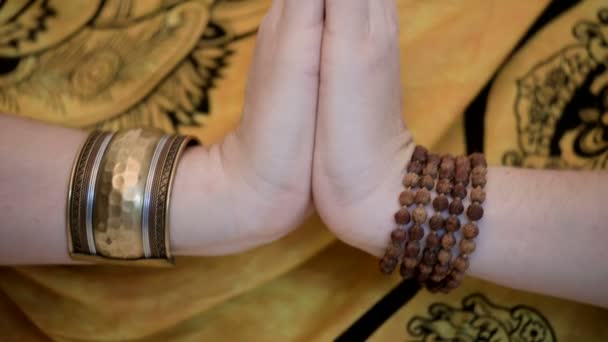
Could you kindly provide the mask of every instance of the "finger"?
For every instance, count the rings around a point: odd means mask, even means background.
[[[340,168],[344,165],[350,165],[349,172],[363,178],[371,175],[365,174],[372,166],[392,157],[393,150],[399,147],[403,140],[404,126],[401,116],[401,92],[400,61],[397,24],[394,18],[396,9],[392,1],[372,1],[369,7],[369,21],[373,31],[367,32],[369,38],[352,40],[336,39],[336,35],[329,36],[324,40],[319,106],[318,128],[317,132],[319,145],[323,146],[321,157],[324,163]],[[342,16],[336,8],[340,5],[348,6],[340,0],[328,0],[327,21],[336,20],[335,16]],[[354,152],[367,158],[351,158]],[[334,1],[334,12],[330,12],[328,5]],[[370,184],[366,179],[362,184]],[[349,179],[344,181],[363,181]]]
[[[275,0],[259,29],[246,92],[243,116],[235,134],[239,157],[232,158],[233,162],[253,169],[253,177],[263,176],[266,183],[290,186],[288,177],[301,177],[300,190],[310,192],[310,175],[317,103],[319,70],[323,23],[324,0]]]
[[[326,0],[326,31],[330,34],[345,38],[356,38],[365,34],[369,28],[370,12],[370,2],[383,2],[379,0]]]

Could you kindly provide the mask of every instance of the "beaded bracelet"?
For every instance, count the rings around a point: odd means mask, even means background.
[[[405,250],[400,269],[401,276],[405,279],[411,278],[415,275],[416,269],[419,262],[419,256],[421,249],[420,242],[424,237],[424,232],[423,225],[427,219],[427,213],[425,207],[430,201],[431,197],[430,193],[423,185],[423,171],[428,158],[428,151],[421,146],[417,146],[414,151],[412,157],[412,161],[408,167],[409,172],[418,176],[417,180],[414,184],[410,184],[412,189],[418,189],[414,196],[414,203],[416,206],[412,211],[412,224],[408,232],[409,239],[405,246]]]
[[[458,287],[466,272],[469,266],[469,256],[474,252],[476,247],[475,240],[479,233],[479,229],[476,222],[482,219],[484,213],[482,205],[485,200],[486,196],[484,189],[487,182],[486,178],[487,172],[487,163],[483,154],[477,153],[470,156],[470,163],[473,168],[471,172],[471,184],[472,188],[470,196],[471,202],[467,209],[466,216],[470,221],[463,226],[462,233],[462,238],[460,242],[460,253],[454,262],[454,269],[447,279],[445,284],[448,289],[452,289]]]
[[[429,220],[429,227],[431,231],[426,238],[426,245],[423,251],[422,258],[418,266],[418,271],[417,278],[420,283],[424,283],[428,278],[430,276],[437,261],[437,248],[440,242],[437,230],[442,229],[444,224],[444,221],[441,215],[441,210],[433,203],[435,213]],[[423,187],[430,191],[434,189],[437,177],[440,160],[439,155],[429,153],[427,163],[423,171]]]
[[[74,165],[69,188],[67,211],[67,227],[69,254],[75,260],[112,264],[160,266],[173,265],[173,259],[170,252],[168,223],[169,215],[169,206],[172,184],[179,158],[186,147],[193,139],[184,136],[168,135],[154,129],[135,129],[114,133],[93,132],[85,142]]]
[[[412,217],[410,213],[409,209],[416,201],[416,194],[414,190],[420,186],[422,169],[426,160],[426,149],[417,147],[408,166],[406,174],[403,179],[403,185],[406,189],[399,195],[399,202],[401,207],[394,216],[397,227],[391,234],[391,241],[383,257],[380,262],[380,269],[383,274],[392,274],[403,257],[409,258],[419,252],[415,250],[416,246],[415,241],[421,239],[420,234],[420,229],[415,229],[408,231],[407,226],[411,221]],[[408,272],[402,267],[401,272]],[[404,250],[407,246],[408,250]]]
[[[391,233],[391,244],[381,262],[381,267],[384,273],[392,273],[402,255],[401,274],[406,279],[416,276],[418,281],[423,284],[432,292],[441,291],[446,293],[459,286],[469,265],[469,257],[475,250],[475,239],[479,233],[477,223],[483,216],[483,203],[486,197],[484,190],[486,184],[487,166],[485,158],[482,154],[474,154],[467,158],[463,156],[455,158],[449,155],[440,157],[430,153],[422,147],[416,146],[403,183],[406,188],[399,197],[402,207],[395,216],[396,222],[401,226]],[[424,237],[423,225],[427,218],[426,207],[430,202],[435,212],[429,221],[430,234],[425,239],[426,244],[420,257],[420,242]],[[461,228],[460,216],[465,213],[464,202],[469,192],[467,187],[470,183],[472,189],[470,193],[471,203],[466,210],[466,216],[470,220]],[[462,237],[459,244],[459,251],[454,259],[452,250],[457,244],[456,234],[460,229]],[[430,191],[434,186],[437,194],[433,199]],[[405,227],[412,220],[411,227],[408,232]],[[416,207],[411,212],[407,209],[416,203]],[[444,217],[442,213],[447,211],[448,216]],[[453,199],[450,203],[449,196]]]

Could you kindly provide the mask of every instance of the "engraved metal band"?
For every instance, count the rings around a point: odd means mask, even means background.
[[[152,257],[150,243],[149,227],[150,209],[150,204],[153,193],[152,189],[154,180],[157,175],[157,171],[160,159],[165,145],[170,137],[166,135],[161,138],[156,147],[151,161],[145,188],[142,212],[142,232],[144,255],[147,259]]]
[[[192,138],[184,136],[172,136],[165,145],[159,159],[159,165],[153,182],[152,193],[150,204],[149,230],[150,242],[150,250],[152,258],[160,258],[172,261],[170,249],[169,229],[168,228],[171,191],[176,170],[179,158],[187,146],[194,141]]]
[[[85,142],[79,153],[73,169],[69,188],[67,208],[68,240],[70,253],[77,253],[90,254],[95,252],[94,241],[92,244],[86,229],[89,222],[91,191],[90,185],[95,183],[96,177],[100,159],[113,135],[109,133],[93,132]]]
[[[87,194],[86,215],[86,233],[89,250],[91,255],[96,255],[97,253],[95,245],[93,230],[93,208],[95,197],[95,190],[99,172],[99,167],[103,156],[114,134],[107,134],[102,141],[99,149],[96,154],[94,161],[88,186]]]

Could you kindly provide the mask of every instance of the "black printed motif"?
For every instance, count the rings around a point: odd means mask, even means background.
[[[257,9],[254,0],[169,0],[152,2],[147,0],[94,0],[74,2],[50,0],[0,1],[0,111],[24,116],[44,121],[84,128],[97,128],[113,130],[141,126],[152,126],[168,131],[175,131],[186,126],[202,126],[202,118],[212,113],[209,93],[227,65],[232,51],[231,44],[254,33],[256,28],[251,25],[233,25],[230,20],[233,14],[241,20],[249,7]]]
[[[407,326],[407,330],[411,337],[408,341],[425,342],[435,341],[482,342],[552,342],[556,341],[555,333],[546,318],[535,309],[520,305],[511,308],[499,306],[490,302],[483,294],[472,294],[462,300],[462,306],[458,308],[441,303],[432,304],[429,308],[429,317],[413,317]]]
[[[573,29],[573,35],[579,42],[565,47],[554,55],[539,63],[527,74],[518,81],[518,91],[515,103],[519,144],[519,150],[504,153],[503,160],[504,165],[543,168],[603,169],[608,168],[608,8],[598,10],[598,17],[596,21],[580,21]]]

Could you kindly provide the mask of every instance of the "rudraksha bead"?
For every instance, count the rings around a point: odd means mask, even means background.
[[[464,206],[462,202],[459,198],[455,198],[450,204],[449,209],[449,213],[452,215],[459,215],[463,213],[464,211]]]
[[[411,206],[414,202],[415,193],[411,190],[405,190],[400,194],[399,201],[402,206],[406,206],[407,207]]]
[[[430,191],[431,190],[434,188],[435,184],[435,180],[433,177],[433,176],[427,174],[422,178],[422,182],[421,183],[422,187]]]
[[[456,239],[453,233],[449,232],[445,234],[444,234],[441,239],[441,243],[442,247],[446,249],[450,249],[456,245]]]
[[[416,224],[414,224],[410,229],[408,233],[409,237],[409,239],[413,241],[417,241],[421,240],[424,236],[424,230],[420,225]]]
[[[438,212],[442,212],[448,209],[449,205],[449,201],[447,197],[444,195],[438,195],[433,201],[433,208]]]
[[[427,214],[426,209],[422,206],[418,206],[413,210],[412,214],[412,218],[415,223],[422,224],[427,220]]]
[[[419,145],[415,147],[415,148],[411,158],[412,161],[417,162],[426,163],[428,154],[428,150],[427,149]]]
[[[485,168],[487,165],[486,159],[484,155],[480,153],[475,153],[470,156],[470,158],[471,166],[474,168],[480,166]]]
[[[418,186],[420,181],[420,177],[418,174],[414,173],[407,173],[404,177],[403,181],[403,185],[407,188],[413,187],[417,187]]]
[[[426,246],[430,248],[436,248],[436,247],[440,246],[441,241],[441,237],[434,231],[431,231],[427,237],[426,240]]]
[[[452,192],[452,197],[460,199],[465,199],[467,195],[467,191],[466,186],[460,183],[458,183],[454,185]]]
[[[463,238],[468,239],[472,239],[476,238],[479,234],[479,229],[475,223],[469,222],[462,227],[462,234]]]
[[[423,188],[423,189],[418,190],[414,198],[414,202],[419,205],[426,205],[430,203],[431,199],[431,195],[429,191],[427,189]]]
[[[436,190],[438,194],[442,194],[444,195],[451,194],[453,188],[453,184],[452,183],[449,179],[445,178],[441,179],[439,179],[436,186]]]
[[[389,258],[393,258],[397,259],[401,257],[403,253],[403,249],[400,244],[391,243],[387,249],[385,255],[385,256]]]
[[[405,256],[410,257],[417,258],[420,252],[420,243],[417,241],[410,241],[406,243],[405,248]]]
[[[382,258],[379,264],[380,264],[380,268],[381,272],[388,275],[393,273],[398,263],[398,259],[394,258],[385,257],[383,258]]]
[[[461,272],[465,272],[468,270],[469,266],[469,259],[462,256],[457,256],[453,263],[453,268],[458,271]]]
[[[399,243],[402,243],[406,241],[407,239],[407,231],[403,229],[399,228],[395,229],[391,232],[391,241]]]
[[[481,203],[485,202],[486,196],[486,194],[482,187],[476,187],[471,190],[471,192],[470,197],[472,202],[478,202],[476,203],[483,204]]]
[[[430,218],[429,222],[429,226],[431,230],[436,231],[441,229],[444,228],[445,222],[445,221],[439,213],[437,213]]]
[[[409,257],[404,257],[402,261],[402,265],[403,264],[405,268],[411,269],[415,269],[418,263],[418,259],[417,258]]]
[[[417,161],[413,161],[409,163],[407,167],[407,172],[410,173],[421,174],[421,173],[423,169],[423,164]]]
[[[468,207],[467,212],[467,217],[472,221],[479,221],[483,216],[484,212],[483,207],[479,204],[477,203],[473,203]]]
[[[427,247],[424,251],[423,254],[421,262],[426,265],[430,265],[431,266],[435,264],[437,260],[437,256],[436,252],[432,249]]]
[[[452,256],[452,255],[449,251],[445,249],[441,249],[438,254],[437,257],[438,262],[442,265],[447,265],[449,262]]]
[[[473,187],[484,187],[487,183],[486,176],[476,175],[471,177],[471,183]]]
[[[474,241],[469,239],[462,239],[460,242],[460,251],[461,255],[468,255],[472,254],[475,250],[476,249],[476,245]]]
[[[406,207],[402,207],[395,215],[395,220],[397,224],[404,225],[410,223],[411,219],[410,213]]]
[[[448,232],[454,232],[459,230],[461,225],[460,221],[458,217],[454,215],[450,215],[445,221],[445,227]]]

